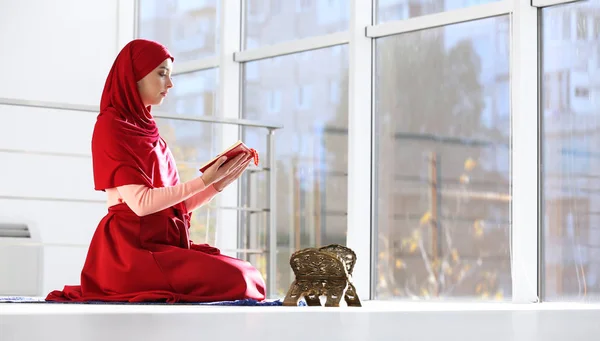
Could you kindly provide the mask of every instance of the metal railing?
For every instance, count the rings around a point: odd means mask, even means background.
[[[209,207],[215,209],[235,210],[239,212],[247,211],[254,212],[264,212],[268,214],[266,230],[268,234],[268,245],[266,250],[261,248],[226,250],[222,251],[234,251],[242,255],[267,253],[269,257],[267,261],[267,296],[276,292],[277,237],[276,220],[276,180],[275,145],[275,131],[284,127],[277,124],[241,119],[232,119],[208,116],[171,115],[159,110],[153,110],[153,118],[186,121],[201,122],[213,124],[232,125],[243,127],[263,128],[267,130],[266,138],[267,148],[267,167],[253,167],[248,170],[254,172],[268,172],[267,189],[267,201],[268,207],[255,208],[251,207],[233,207],[229,206]],[[0,105],[63,110],[98,113],[99,107],[87,105],[18,99],[0,98]],[[0,195],[0,197],[16,200],[25,200],[64,201],[66,198],[39,198],[12,196]],[[13,152],[33,154],[38,154],[34,151],[2,148],[0,152]],[[245,236],[238,236],[237,244]],[[92,157],[78,154],[72,156],[83,157]],[[56,155],[63,154],[57,151]],[[238,206],[240,201],[238,194]],[[69,153],[64,155],[71,156]],[[82,199],[77,201],[86,201]]]

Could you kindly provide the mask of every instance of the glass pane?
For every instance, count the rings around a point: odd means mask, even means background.
[[[166,46],[174,56],[176,61],[188,61],[215,55],[218,48],[218,0],[210,0],[192,1],[188,0],[174,0],[170,1],[139,1],[139,16],[138,37],[159,41]]]
[[[346,238],[347,151],[348,54],[346,46],[333,47],[257,61],[246,64],[244,68],[244,93],[243,118],[274,122],[285,126],[282,130],[276,132],[277,188],[277,228],[278,234],[277,295],[285,295],[293,279],[289,261],[292,252],[302,248],[333,243],[345,244]],[[242,222],[249,221],[241,227],[249,238],[241,242],[243,248],[264,248],[268,247],[265,227],[268,217],[265,213],[247,213]],[[242,189],[243,204],[252,207],[266,207],[266,172],[247,172]],[[259,151],[263,166],[267,166],[266,139],[266,129],[248,128],[243,131],[245,142]],[[265,264],[267,254],[252,257],[254,264]],[[266,266],[263,271],[266,278]]]
[[[170,114],[176,114],[188,116],[213,116],[217,115],[217,104],[216,106],[218,87],[218,69],[209,69],[200,71],[173,76],[173,87],[161,106],[157,110],[166,112]],[[177,63],[175,62],[173,67],[175,72],[177,69]]]
[[[541,175],[543,180],[543,296],[546,301],[585,300],[598,300],[600,296],[600,207],[600,163],[596,163],[600,158],[597,147],[600,142],[600,89],[594,80],[600,69],[600,0],[593,0],[546,8],[542,10],[542,59],[543,63],[542,96],[543,129],[542,142],[543,167]]]
[[[376,0],[376,7],[377,23],[382,23],[396,20],[400,20],[448,11],[494,2],[499,0]]]
[[[333,33],[348,30],[350,4],[349,0],[245,0],[245,48],[250,49],[281,42]]]
[[[510,237],[510,162],[509,55],[509,17],[499,17],[382,38],[376,41],[375,113],[376,117],[376,168],[377,238],[376,296],[381,299],[390,298],[429,299],[462,297],[505,300],[511,298]]]

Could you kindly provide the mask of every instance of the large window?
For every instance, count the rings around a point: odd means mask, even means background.
[[[247,0],[236,2],[172,0],[139,2],[139,36],[164,42],[185,66],[162,109],[173,115],[238,118],[284,125],[275,132],[275,169],[269,169],[266,130],[261,128],[222,129],[216,124],[160,120],[160,129],[172,148],[184,179],[195,177],[198,164],[217,153],[225,142],[238,137],[259,151],[263,163],[242,176],[237,196],[231,194],[226,204],[238,209],[228,220],[239,219],[234,233],[230,233],[231,220],[222,230],[239,256],[260,268],[270,285],[271,298],[285,295],[294,277],[288,259],[295,250],[334,243],[348,245],[358,253],[354,281],[362,299],[451,299],[525,302],[592,299],[600,297],[600,261],[595,261],[600,245],[600,230],[594,227],[600,208],[596,210],[596,134],[600,60],[600,0],[579,1],[545,0],[374,0],[370,1],[304,0]],[[214,228],[224,217],[209,211],[197,215],[194,230],[200,241],[214,242]],[[270,250],[269,172],[275,171],[276,247]]]
[[[277,277],[277,294],[284,296],[294,277],[288,262],[292,252],[302,248],[335,243],[345,245],[346,239],[347,155],[348,151],[347,136],[348,123],[347,118],[348,56],[346,45],[250,62],[245,65],[243,115],[247,119],[275,122],[285,127],[276,133],[277,187],[277,244],[278,248]],[[266,207],[265,173],[250,173],[246,184],[242,188],[247,191],[243,198],[246,207]],[[262,213],[248,213],[244,222],[247,238],[245,246],[252,248],[264,248],[265,223],[266,215]],[[266,158],[266,141],[263,130],[250,128],[244,130],[243,140],[258,149],[262,158]],[[265,271],[265,255],[258,255],[253,262],[261,266],[261,270]]]
[[[542,113],[543,133],[542,137],[543,175],[543,295],[545,300],[597,300],[600,295],[600,180],[597,172],[600,168],[600,155],[596,149],[600,141],[600,128],[599,103],[600,87],[597,77],[600,71],[600,43],[598,39],[600,23],[600,0],[550,7],[542,10],[542,51],[543,69],[542,96]]]
[[[509,75],[508,33],[509,18],[499,17],[377,39],[375,90],[377,159],[376,164],[377,240],[376,297],[381,298],[399,297],[416,298],[431,298],[459,296],[488,299],[511,299],[510,237],[510,128],[508,79]]]

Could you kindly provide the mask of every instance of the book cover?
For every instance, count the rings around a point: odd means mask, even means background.
[[[258,153],[254,148],[250,148],[241,141],[237,141],[237,142],[215,157],[202,166],[199,170],[203,173],[222,156],[227,156],[227,161],[232,159],[241,153],[247,152],[253,155],[253,160],[255,165],[258,166],[259,160]]]

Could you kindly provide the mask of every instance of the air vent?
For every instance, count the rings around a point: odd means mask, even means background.
[[[21,224],[0,223],[0,238],[31,238],[31,234],[27,225]]]

